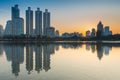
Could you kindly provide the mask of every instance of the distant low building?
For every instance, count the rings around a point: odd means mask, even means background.
[[[64,38],[70,38],[72,36],[68,33],[63,33],[62,36]]]
[[[59,37],[59,31],[57,29],[55,32],[55,37]]]
[[[82,34],[78,33],[79,32],[75,32],[70,34],[72,38],[73,37],[82,37]]]
[[[63,33],[62,36],[63,38],[67,38],[76,37],[82,37],[82,34],[77,32],[73,32],[75,33]]]

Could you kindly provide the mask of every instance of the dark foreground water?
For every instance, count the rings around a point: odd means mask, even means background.
[[[68,44],[50,44],[46,43],[48,44],[0,44],[0,80],[120,80],[120,45],[118,44],[89,44],[91,43],[81,44],[74,43]]]

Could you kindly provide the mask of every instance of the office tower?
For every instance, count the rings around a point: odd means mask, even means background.
[[[41,12],[39,8],[37,8],[37,10],[35,12],[35,31],[36,35],[42,35],[42,10]]]
[[[43,35],[46,36],[47,32],[47,28],[51,27],[50,26],[50,12],[48,12],[48,9],[45,9],[45,12],[43,14]]]
[[[28,35],[32,35],[33,31],[33,12],[29,6],[27,11],[26,9],[26,34]]]
[[[87,38],[91,37],[91,33],[88,29],[88,31],[86,31],[86,38]]]
[[[51,38],[55,37],[55,28],[53,27],[49,27],[46,29],[47,33],[46,36]]]
[[[0,25],[0,37],[4,36],[3,35],[3,30],[4,32],[3,28],[3,27],[4,26]]]
[[[98,38],[102,37],[103,33],[103,25],[101,21],[100,21],[97,26],[97,38]]]
[[[91,37],[95,37],[95,29],[93,28],[91,33]]]
[[[109,34],[109,26],[105,26],[103,34],[104,36],[108,36]]]
[[[109,26],[105,26],[104,30],[103,35],[106,36],[112,35],[112,33],[109,28]]]
[[[20,9],[19,11],[18,5],[16,5],[10,9],[12,9],[11,13],[12,11],[11,19],[12,17],[12,21],[13,20],[17,18],[19,18],[20,14]]]

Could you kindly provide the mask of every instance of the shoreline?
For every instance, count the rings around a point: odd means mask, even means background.
[[[56,43],[60,44],[69,43],[67,44],[71,43],[80,44],[86,44],[86,43],[90,44],[88,43],[93,44],[120,44],[120,41],[110,41],[106,40],[108,41],[104,40],[98,41],[97,40],[95,41],[96,40],[92,41],[76,41],[78,40],[70,41],[66,40],[60,41],[51,41],[53,40],[49,41],[45,41],[41,40],[43,41],[35,40],[24,40],[26,41],[22,40],[23,41],[19,40],[6,40],[8,41],[4,40],[0,40],[0,43],[53,43],[58,44]]]

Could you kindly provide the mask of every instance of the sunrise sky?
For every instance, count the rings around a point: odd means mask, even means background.
[[[25,11],[29,6],[35,11],[37,7],[40,7],[43,12],[45,8],[46,9],[50,9],[49,10],[51,13],[51,26],[55,27],[56,29],[60,31],[60,33],[67,32],[79,32],[85,34],[86,29],[87,30],[91,30],[93,28],[97,29],[96,28],[96,27],[99,21],[102,21],[105,27],[106,26],[110,26],[110,28],[113,32],[114,34],[119,33],[120,33],[120,0],[0,0],[0,24],[4,26],[5,29],[6,21],[11,19],[11,7],[18,3],[20,11],[22,17],[25,19]]]

